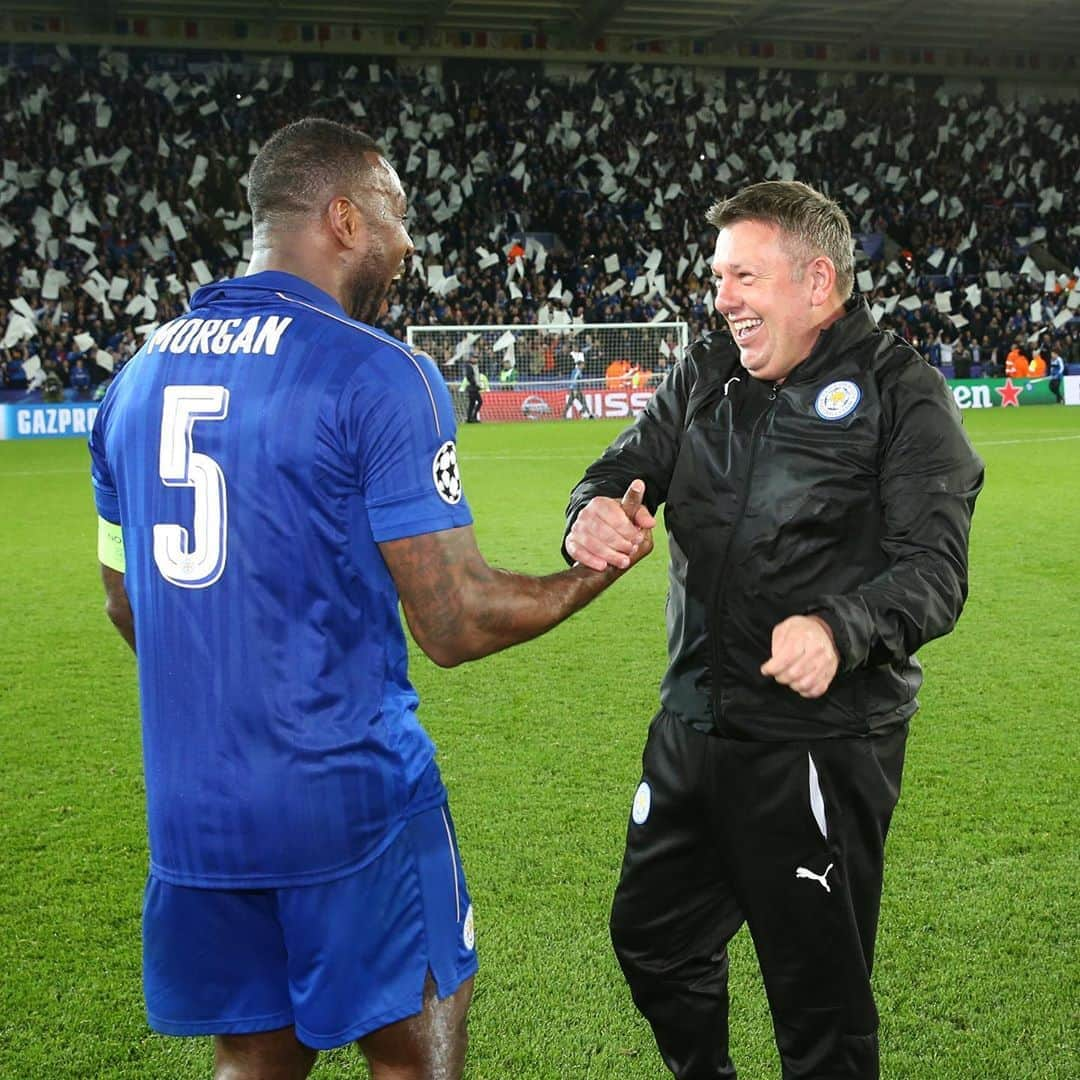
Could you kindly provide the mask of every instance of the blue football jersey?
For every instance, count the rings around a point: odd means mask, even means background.
[[[204,887],[271,887],[325,881],[363,865],[385,847],[408,816],[444,799],[431,740],[418,722],[396,590],[377,543],[471,524],[457,469],[453,408],[444,383],[432,362],[385,334],[349,318],[329,295],[292,274],[266,272],[199,288],[187,314],[159,327],[109,388],[90,438],[93,486],[99,515],[122,526],[126,557],[125,583],[135,619],[152,872],[169,883]]]

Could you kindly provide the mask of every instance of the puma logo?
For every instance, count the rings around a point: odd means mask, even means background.
[[[831,893],[831,888],[826,879],[828,874],[833,868],[834,864],[830,863],[823,873],[819,875],[810,870],[800,866],[796,868],[796,879],[811,879],[819,882],[826,891]]]

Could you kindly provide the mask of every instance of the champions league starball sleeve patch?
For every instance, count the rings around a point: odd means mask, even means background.
[[[462,488],[455,445],[454,441],[445,441],[434,456],[432,468],[435,487],[439,495],[447,504],[454,505],[459,503],[462,497]]]

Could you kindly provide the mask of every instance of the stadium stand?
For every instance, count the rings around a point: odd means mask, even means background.
[[[996,102],[989,87],[949,91],[940,78],[732,70],[717,75],[663,67],[594,65],[586,77],[555,82],[533,67],[464,60],[400,75],[384,64],[371,82],[367,58],[221,56],[191,52],[122,52],[90,47],[13,46],[0,73],[4,133],[0,187],[0,355],[6,391],[93,396],[154,325],[179,313],[197,284],[244,270],[249,221],[240,176],[263,139],[284,122],[311,113],[355,123],[381,138],[411,194],[416,254],[391,294],[383,328],[404,338],[406,325],[531,323],[574,319],[590,323],[685,319],[694,334],[713,321],[707,260],[713,240],[703,214],[713,201],[746,182],[773,177],[802,179],[833,194],[853,215],[860,285],[882,323],[909,339],[948,374],[998,374],[1015,343],[1080,366],[1080,231],[1072,195],[1080,178],[1080,103]],[[79,360],[91,371],[89,388],[71,378]]]

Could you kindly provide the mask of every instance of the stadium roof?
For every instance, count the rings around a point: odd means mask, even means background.
[[[366,27],[416,31],[420,38],[439,31],[516,31],[542,33],[565,46],[585,45],[606,34],[637,37],[644,41],[711,38],[735,43],[748,40],[839,44],[852,49],[864,44],[975,49],[1002,47],[1058,52],[1080,50],[1080,4],[1075,0],[362,0],[334,2],[299,0],[98,0],[6,0],[8,13],[89,15],[98,20],[154,16],[248,20],[265,25],[279,21],[362,22]]]
[[[993,43],[1059,49],[1080,42],[1080,5],[1073,0],[830,0],[513,0],[413,0],[405,3],[360,5],[390,9],[390,19],[401,20],[406,10],[423,10],[430,25],[447,28],[531,29],[574,36],[585,42],[606,33],[640,36],[643,40],[677,37],[717,37],[735,40],[762,39],[778,41],[837,42],[850,47],[860,40],[895,45],[976,47]]]

